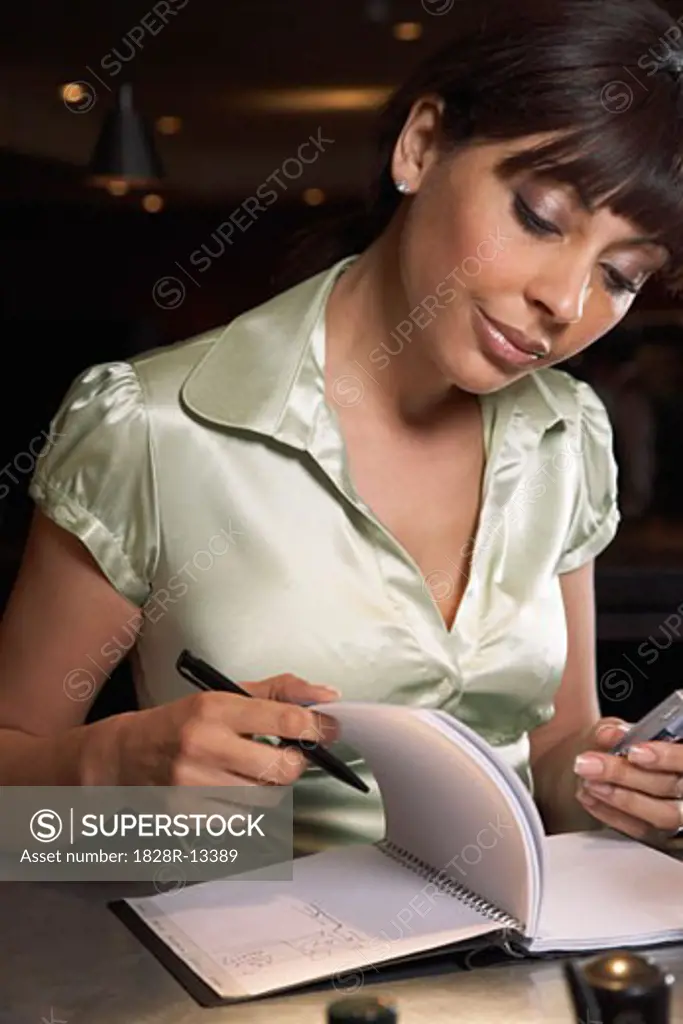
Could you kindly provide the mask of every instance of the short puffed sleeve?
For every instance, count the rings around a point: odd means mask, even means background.
[[[29,492],[40,509],[57,524],[80,539],[114,587],[133,603],[141,606],[149,595],[158,549],[158,525],[148,410],[136,371],[130,363],[116,362],[92,367],[79,376],[71,386],[51,424],[50,435],[37,461]]]
[[[617,531],[620,519],[617,498],[617,466],[614,454],[612,427],[604,404],[592,388],[584,382],[575,380],[572,384],[576,400],[576,415],[572,424],[573,437],[571,441],[574,450],[580,457],[577,491],[570,528],[558,567],[558,573],[571,572],[598,556],[612,541]]]

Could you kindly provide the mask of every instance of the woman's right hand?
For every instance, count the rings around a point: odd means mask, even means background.
[[[104,772],[106,785],[215,786],[263,785],[270,784],[291,785],[309,764],[303,754],[292,748],[280,748],[254,740],[253,736],[274,736],[311,742],[330,743],[337,735],[335,723],[330,719],[297,705],[308,702],[322,703],[340,698],[337,690],[308,683],[292,675],[279,675],[259,682],[243,685],[253,698],[217,692],[200,692],[156,708],[123,714],[101,722],[93,730],[93,742],[85,760],[85,784],[101,784]]]

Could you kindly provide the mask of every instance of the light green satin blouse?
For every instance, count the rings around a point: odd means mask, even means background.
[[[174,670],[176,655],[185,646],[238,680],[256,680],[286,672],[340,688],[344,699],[391,702],[446,710],[486,737],[530,785],[528,732],[550,719],[566,656],[566,626],[558,576],[594,558],[611,540],[619,523],[611,430],[604,407],[589,387],[556,370],[541,370],[482,400],[487,452],[483,503],[467,589],[452,629],[446,629],[434,595],[448,585],[455,567],[435,564],[426,577],[353,489],[336,414],[324,396],[325,304],[333,283],[349,262],[344,261],[221,328],[134,359],[91,367],[74,382],[52,424],[54,441],[47,443],[31,484],[31,496],[49,517],[82,540],[114,587],[146,613],[133,664],[141,706],[156,705],[186,696],[190,687]],[[295,846],[309,852],[334,843],[382,837],[383,817],[376,785],[366,796],[311,768],[295,786]],[[96,661],[111,671],[131,636],[132,626],[103,647]]]

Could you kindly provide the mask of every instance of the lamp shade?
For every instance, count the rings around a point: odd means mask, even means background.
[[[114,180],[123,181],[133,187],[137,185],[142,186],[158,183],[164,176],[163,166],[155,148],[152,133],[141,114],[135,110],[133,103],[132,86],[124,83],[117,91],[115,105],[106,115],[89,164],[88,173],[93,183],[106,184]]]

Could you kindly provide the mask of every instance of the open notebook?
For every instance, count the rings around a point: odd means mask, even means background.
[[[478,735],[443,712],[384,705],[335,703],[319,708],[340,721],[343,740],[363,755],[378,782],[385,808],[386,834],[382,842],[335,849],[296,860],[293,881],[264,881],[255,873],[196,885],[174,893],[123,901],[113,908],[202,1003],[239,1001],[331,978],[340,991],[350,991],[383,964],[454,948],[502,943],[519,955],[582,951],[683,941],[683,862],[611,832],[546,836],[534,802],[519,778]]]

